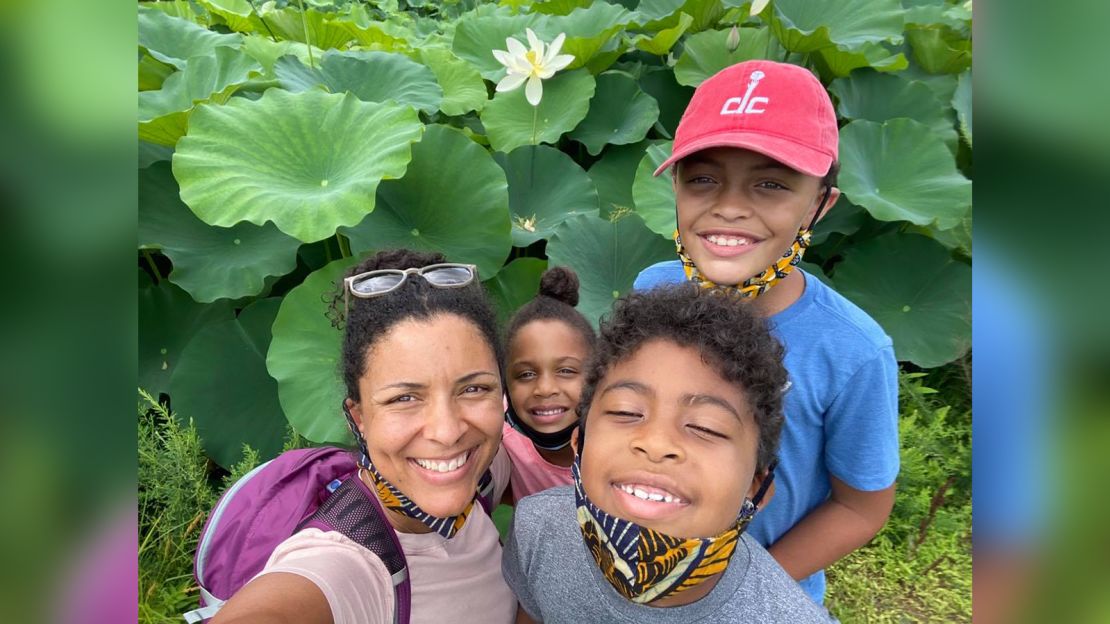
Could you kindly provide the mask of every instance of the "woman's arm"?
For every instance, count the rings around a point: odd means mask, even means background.
[[[829,499],[814,509],[781,537],[767,550],[794,579],[801,580],[832,564],[870,541],[884,525],[893,507],[895,495],[894,485],[879,491],[864,491],[853,488],[831,475],[831,494]]]
[[[323,592],[313,583],[304,577],[292,573],[273,572],[256,578],[241,589],[219,611],[210,624],[333,624],[332,612]]]

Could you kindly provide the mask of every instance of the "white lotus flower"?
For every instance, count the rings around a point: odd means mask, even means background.
[[[527,81],[525,92],[527,101],[533,106],[538,106],[542,97],[542,80],[550,78],[558,71],[563,69],[576,59],[573,55],[560,55],[559,52],[565,39],[565,34],[561,33],[547,46],[540,40],[531,29],[526,29],[526,34],[531,49],[526,49],[522,43],[513,38],[506,38],[507,51],[493,50],[493,55],[507,70],[507,75],[496,85],[496,92],[506,92],[516,89]]]
[[[753,0],[750,9],[750,15],[753,16],[757,15],[762,12],[765,7],[769,4],[769,0]]]

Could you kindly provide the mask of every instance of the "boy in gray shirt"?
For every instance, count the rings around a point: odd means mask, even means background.
[[[599,342],[589,368],[579,407],[582,423],[575,441],[574,485],[549,490],[523,499],[516,507],[512,531],[503,553],[503,574],[520,601],[518,621],[567,622],[829,622],[828,614],[814,603],[757,542],[743,533],[771,482],[774,456],[782,426],[782,395],[786,382],[781,346],[771,337],[763,323],[729,292],[686,284],[623,296],[601,327]]]

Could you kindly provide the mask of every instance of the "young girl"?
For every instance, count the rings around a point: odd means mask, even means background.
[[[573,452],[569,445],[571,433],[578,421],[576,410],[583,383],[583,368],[591,352],[595,334],[587,319],[573,307],[578,303],[578,278],[571,269],[555,266],[542,275],[538,296],[519,310],[510,321],[507,333],[508,352],[506,374],[510,403],[503,431],[503,444],[512,462],[510,492],[506,492],[503,502],[511,504],[526,496],[554,486],[570,484]]]

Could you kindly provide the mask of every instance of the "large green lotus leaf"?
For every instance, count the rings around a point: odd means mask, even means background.
[[[610,71],[597,76],[596,89],[586,118],[568,135],[585,145],[591,155],[597,156],[607,144],[621,145],[640,142],[658,119],[659,109],[657,102],[651,96],[644,93],[631,75],[618,71]]]
[[[916,26],[906,30],[906,38],[912,48],[914,57],[924,70],[933,74],[958,74],[970,68],[972,63],[972,41],[948,26],[940,25],[929,26]]]
[[[224,103],[238,87],[261,72],[261,67],[256,61],[237,49],[219,46],[211,56],[192,57],[184,69],[170,76],[158,91],[143,91],[138,94],[139,139],[172,147],[186,132],[190,113],[197,104],[209,101]]]
[[[550,237],[555,227],[568,218],[578,214],[597,214],[599,207],[598,193],[592,180],[571,157],[551,146],[521,146],[508,154],[495,153],[494,158],[504,170],[508,185],[510,210],[512,214],[512,241],[514,246],[526,247],[536,241]]]
[[[422,141],[413,146],[412,159],[404,178],[383,182],[378,189],[377,208],[355,227],[344,229],[353,250],[357,252],[398,247],[443,252],[450,261],[476,264],[483,278],[493,277],[511,251],[508,189],[505,175],[486,149],[475,143],[459,130],[446,126],[430,125]]]
[[[900,72],[908,67],[908,59],[900,52],[891,52],[881,43],[865,43],[857,47],[847,48],[834,45],[822,48],[817,51],[817,57],[827,70],[827,74],[837,77],[844,77],[850,75],[854,70],[862,68],[870,68],[880,72]]]
[[[836,233],[847,235],[857,233],[870,218],[866,210],[852,203],[842,195],[837,202],[818,223],[814,229],[811,241],[811,245],[816,247],[827,240],[831,234]]]
[[[830,45],[835,45],[846,48],[858,47],[868,43],[878,43],[886,41],[897,44],[902,40],[904,10],[898,0],[839,0],[835,2],[814,2],[810,0],[775,0],[771,5],[771,26],[775,35],[785,48],[793,52],[811,52]]]
[[[591,215],[580,215],[564,221],[556,230],[546,249],[549,266],[568,266],[578,274],[580,281],[580,301],[577,307],[595,325],[602,315],[609,311],[615,299],[632,288],[635,278],[642,269],[652,264],[675,257],[673,244],[661,238],[647,228],[636,214],[628,214],[614,221]]]
[[[640,23],[643,29],[650,32],[655,32],[665,28],[672,28],[678,24],[683,13],[692,16],[692,22],[689,32],[695,33],[716,26],[724,16],[725,7],[721,0],[686,0],[682,2],[674,2],[667,0],[663,0],[659,2],[642,2],[636,9],[636,21]],[[662,16],[657,19],[649,19],[658,15]]]
[[[604,219],[614,212],[632,210],[634,205],[632,187],[638,166],[648,147],[662,141],[652,140],[631,145],[611,146],[606,149],[599,160],[592,165],[588,173],[597,188],[600,205],[600,214]]]
[[[651,23],[670,18],[679,12],[685,0],[640,0],[635,9],[637,14],[636,18],[638,22],[650,26]]]
[[[588,7],[576,9],[567,15],[551,16],[537,24],[536,33],[546,42],[552,41],[559,33],[565,33],[566,37],[560,53],[574,55],[575,59],[566,69],[575,69],[585,65],[605,48],[607,43],[632,21],[635,15],[623,7],[605,2],[593,2]]]
[[[907,220],[920,226],[936,222],[939,229],[947,229],[958,224],[971,206],[971,182],[958,172],[952,155],[941,138],[928,127],[916,121],[902,118],[880,123],[861,120],[853,121],[842,129],[840,135],[840,158],[842,169],[839,179],[840,188],[852,202],[865,208],[877,219],[884,221]]]
[[[500,270],[496,276],[483,282],[487,292],[497,311],[500,323],[505,324],[518,309],[537,295],[541,277],[547,266],[547,261],[537,258],[524,257],[514,260]]]
[[[161,89],[165,80],[175,72],[175,67],[157,60],[147,53],[142,53],[138,63],[138,88],[140,92],[144,91]]]
[[[509,92],[498,93],[486,106],[481,115],[491,146],[494,150],[507,153],[521,146],[543,142],[554,143],[565,133],[575,128],[587,116],[590,101],[595,91],[595,79],[587,70],[581,69],[556,74],[553,78],[544,81],[541,103],[534,108],[526,99],[524,86]]]
[[[339,290],[337,284],[346,270],[357,263],[357,257],[337,260],[314,272],[285,296],[272,327],[272,338],[266,358],[266,367],[271,377],[277,381],[280,404],[289,422],[299,434],[313,442],[347,443],[351,441],[340,407],[346,393],[339,371],[343,331],[332,326],[330,319],[335,315],[331,307],[332,298]],[[339,312],[343,312],[341,298]]]
[[[267,8],[262,4],[259,14],[274,33],[281,39],[303,42],[324,50],[336,48],[341,49],[355,39],[355,35],[345,26],[342,20],[333,19],[335,14],[324,13],[307,6],[302,18],[302,11],[291,6],[283,8]]]
[[[390,21],[373,21],[363,11],[359,11],[353,19],[345,19],[338,22],[354,35],[359,46],[372,50],[403,52],[408,53],[412,48],[408,39],[414,35],[404,26]]]
[[[540,13],[550,15],[567,15],[576,9],[586,7],[592,4],[591,0],[540,0],[531,4],[529,10],[534,13]]]
[[[926,235],[936,240],[949,249],[957,252],[968,258],[972,257],[972,215],[970,211],[961,222],[955,227],[943,230],[937,229],[935,225],[923,226],[911,226],[904,231]]]
[[[972,73],[970,69],[959,77],[957,87],[951,103],[957,114],[960,132],[970,147],[972,143]]]
[[[654,55],[661,56],[667,55],[682,36],[693,23],[693,18],[688,14],[680,13],[678,22],[675,26],[662,29],[652,35],[640,35],[635,38],[635,46],[639,49]]]
[[[282,449],[287,426],[278,398],[278,383],[267,373],[265,359],[271,339],[271,327],[281,302],[277,297],[258,301],[245,308],[236,319],[220,322],[201,328],[185,348],[171,379],[170,387],[175,411],[194,419],[207,455],[220,465],[228,469],[241,459],[243,444],[249,444],[264,461],[276,456]]]
[[[439,108],[445,115],[462,115],[472,111],[481,111],[488,100],[487,88],[479,72],[469,63],[458,58],[447,49],[439,48],[421,48],[420,59],[434,74],[437,81],[443,92],[443,99]]]
[[[958,76],[951,74],[931,74],[927,72],[913,59],[911,53],[908,68],[899,74],[907,79],[925,83],[931,90],[940,102],[951,102],[958,84]],[[903,49],[909,50],[909,46],[904,44]]]
[[[676,81],[685,86],[697,87],[703,81],[721,70],[734,64],[749,60],[766,58],[770,39],[770,30],[765,28],[739,28],[739,45],[734,51],[729,52],[726,40],[730,30],[708,30],[689,36],[685,42],[683,51],[674,68]]]
[[[971,344],[971,267],[952,259],[945,246],[927,237],[914,234],[888,234],[861,243],[846,251],[844,260],[837,265],[833,279],[838,291],[858,305],[875,319],[893,339],[897,359],[926,368],[941,366],[962,356]]]
[[[259,29],[264,30],[253,9],[249,0],[195,0],[198,4],[214,15],[218,16],[229,29],[238,32],[251,32]]]
[[[170,392],[171,375],[180,360],[181,353],[195,333],[205,325],[233,318],[234,314],[230,303],[225,300],[210,304],[197,303],[185,291],[164,280],[159,285],[138,289],[138,385],[155,395]]]
[[[221,34],[207,29],[188,20],[168,15],[162,11],[141,7],[138,11],[138,45],[146,49],[155,59],[182,69],[186,67],[188,58],[210,54],[218,47],[238,47],[243,39],[239,34]]]
[[[650,230],[670,239],[676,227],[676,207],[672,179],[669,171],[653,177],[653,172],[672,154],[672,142],[667,142],[650,146],[638,165],[632,187],[632,195],[636,214],[640,216]]]
[[[287,55],[295,56],[305,64],[309,64],[309,46],[301,42],[295,41],[273,41],[268,36],[252,35],[243,37],[243,43],[240,49],[260,63],[268,75],[272,75],[277,59]],[[313,48],[314,58],[320,58],[325,51]]]
[[[683,114],[695,90],[677,83],[673,71],[665,68],[646,68],[639,80],[642,90],[655,98],[660,108],[659,123],[667,134],[663,135],[667,138],[672,137]]]
[[[506,38],[516,38],[524,43],[525,28],[536,28],[539,23],[547,18],[542,15],[526,13],[512,15],[505,9],[494,12],[479,10],[465,15],[459,19],[456,25],[451,49],[455,55],[471,63],[481,74],[483,78],[496,82],[505,75],[505,67],[494,58],[492,50],[506,50]]]
[[[284,234],[271,224],[263,226],[241,223],[229,228],[211,226],[198,219],[179,198],[177,184],[173,177],[169,163],[157,163],[139,172],[139,245],[157,246],[174,264],[169,280],[188,292],[196,301],[209,302],[224,298],[233,299],[256,295],[262,291],[267,277],[287,274],[295,268],[299,241]]]
[[[443,92],[431,70],[401,54],[382,52],[340,52],[330,49],[318,63],[318,68],[307,67],[293,56],[279,58],[274,67],[275,74],[285,89],[295,92],[314,90],[322,86],[332,93],[349,92],[365,102],[382,102],[389,100],[410,105],[426,113],[436,112],[443,98]]]
[[[173,150],[171,147],[151,143],[139,140],[138,145],[138,168],[143,169],[157,162],[168,161],[172,158]]]
[[[840,116],[849,119],[861,119],[879,122],[902,117],[914,119],[928,126],[948,144],[954,145],[957,138],[953,121],[947,107],[941,104],[928,86],[920,82],[909,80],[899,75],[884,74],[868,71],[859,71],[846,78],[835,80],[829,87],[829,91],[837,97],[837,110]]]
[[[272,220],[279,229],[307,243],[331,236],[339,226],[356,224],[374,209],[374,199],[380,180],[402,176],[410,159],[411,144],[419,139],[423,129],[414,109],[399,104],[362,102],[354,96],[315,92],[293,93],[271,88],[257,102],[237,97],[224,106],[202,106],[193,113],[188,134],[179,141],[173,160],[173,171],[181,186],[181,197],[200,218],[211,225],[228,227],[244,220],[260,225]]]

